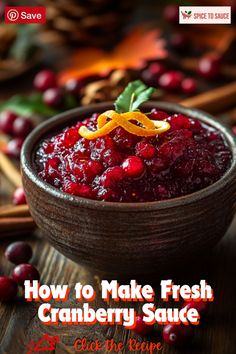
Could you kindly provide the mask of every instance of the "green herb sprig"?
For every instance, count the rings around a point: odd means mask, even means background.
[[[146,86],[142,81],[138,80],[131,82],[128,85],[115,101],[115,109],[117,113],[122,113],[129,112],[138,111],[138,107],[143,103],[149,100],[150,98],[156,90],[155,88]]]

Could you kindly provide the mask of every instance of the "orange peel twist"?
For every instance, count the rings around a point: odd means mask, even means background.
[[[120,126],[125,130],[130,133],[139,136],[154,136],[162,133],[170,129],[170,125],[168,122],[149,119],[144,113],[140,112],[134,112],[118,113],[112,110],[109,110],[100,115],[97,120],[98,128],[95,132],[90,130],[86,127],[82,125],[79,129],[79,133],[82,137],[86,139],[91,140],[101,137],[108,134],[116,128]],[[142,126],[139,126],[129,121],[134,120],[142,124]]]

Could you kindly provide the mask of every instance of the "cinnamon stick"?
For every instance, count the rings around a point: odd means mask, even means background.
[[[236,97],[236,81],[231,83],[208,91],[200,94],[193,97],[188,98],[180,102],[183,106],[188,107],[196,108],[208,111],[208,112],[213,113],[223,111],[224,109],[234,105]]]
[[[8,157],[2,152],[0,152],[0,169],[5,176],[7,177],[9,181],[11,181],[14,186],[17,187],[22,186],[22,182],[20,173]]]
[[[6,217],[4,218],[11,217],[19,217],[30,216],[29,208],[27,204],[23,204],[25,205],[14,206],[12,205],[8,205],[0,207],[0,218]]]
[[[35,224],[32,218],[33,217],[8,217],[10,218],[4,217],[6,218],[0,218],[0,234],[3,235],[1,234],[17,231],[21,231],[32,230],[35,228]]]
[[[199,59],[193,58],[183,58],[179,63],[182,69],[189,71],[197,72]],[[222,75],[231,79],[232,79],[236,78],[236,66],[234,65],[223,65],[221,71]]]

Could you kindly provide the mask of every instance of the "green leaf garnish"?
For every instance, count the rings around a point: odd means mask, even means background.
[[[42,96],[41,94],[35,93],[36,94],[32,94],[29,96],[25,96],[17,95],[12,97],[7,101],[0,103],[0,111],[7,109],[11,110],[20,115],[24,116],[29,117],[34,114],[38,114],[46,117],[50,117],[55,115],[59,112],[58,111],[51,108],[43,103]]]
[[[123,92],[118,97],[115,102],[115,109],[117,113],[121,113],[137,111],[139,106],[143,103],[149,100],[152,95],[155,91],[156,90],[155,88],[146,86],[142,81],[138,80],[135,81],[131,82],[130,82]]]

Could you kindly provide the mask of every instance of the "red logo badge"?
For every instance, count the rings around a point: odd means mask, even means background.
[[[56,349],[56,345],[60,340],[61,339],[57,336],[53,336],[51,337],[47,334],[46,334],[37,342],[31,341],[27,347],[28,349],[27,354],[31,354],[34,352],[48,352],[52,351]]]
[[[19,6],[13,7],[6,6],[5,9],[5,23],[10,24],[44,24],[46,21],[46,8],[42,6],[36,7],[32,6],[28,7]]]

